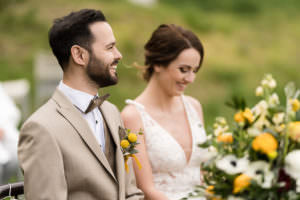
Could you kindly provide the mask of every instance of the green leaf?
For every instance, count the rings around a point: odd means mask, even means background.
[[[297,111],[296,114],[296,121],[300,121],[300,111]]]
[[[233,96],[231,100],[231,101],[224,102],[226,103],[224,104],[236,110],[243,110],[247,107],[246,102],[244,98],[240,98],[236,96]]]

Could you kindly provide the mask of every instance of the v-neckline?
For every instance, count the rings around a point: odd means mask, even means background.
[[[187,111],[187,106],[186,104],[183,96],[181,96],[182,104],[183,102],[185,117],[186,115],[189,127],[189,130],[191,138],[191,153],[188,160],[186,152],[184,150],[183,146],[176,140],[174,136],[173,136],[161,125],[145,110],[145,106],[140,103],[136,102],[136,103],[141,104],[145,112],[153,122],[165,132],[168,137],[170,137],[179,148],[183,154],[185,158],[186,165],[188,165],[190,163],[194,150],[194,136],[191,121],[188,110]]]

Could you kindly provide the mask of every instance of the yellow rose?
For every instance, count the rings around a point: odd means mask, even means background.
[[[243,113],[241,112],[239,112],[234,115],[234,119],[237,123],[241,123],[245,121],[244,120]]]
[[[214,187],[215,186],[211,185],[206,188],[206,192],[210,194],[214,194],[214,190],[213,192]]]
[[[276,150],[278,146],[278,142],[277,141],[273,135],[269,133],[262,133],[255,138],[252,143],[252,147],[255,151],[259,151],[265,154],[275,153],[273,152],[276,151]]]
[[[124,149],[128,148],[130,144],[128,140],[124,139],[121,141],[121,147]]]
[[[233,193],[235,194],[241,191],[246,188],[250,185],[250,182],[251,178],[245,174],[242,174],[238,176],[234,179],[234,186]]]
[[[300,142],[300,121],[295,121],[297,122],[290,122],[288,126],[288,133],[290,137],[294,140],[298,142]]]
[[[232,143],[233,142],[233,138],[232,134],[222,134],[218,136],[217,139],[218,142],[228,143]]]
[[[295,113],[296,112],[300,109],[300,103],[298,99],[290,99],[290,103],[292,107],[292,109]]]
[[[128,140],[133,143],[137,141],[137,135],[134,133],[129,133],[128,136]]]
[[[249,123],[252,123],[254,121],[254,117],[250,109],[248,108],[246,108],[244,112],[242,114],[243,117],[248,120]]]

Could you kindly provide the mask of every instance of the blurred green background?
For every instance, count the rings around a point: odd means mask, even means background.
[[[237,95],[245,97],[251,107],[257,100],[253,92],[265,73],[272,73],[279,83],[278,93],[282,96],[283,85],[290,81],[294,81],[299,88],[300,84],[300,54],[300,0],[294,0],[159,0],[153,7],[145,7],[133,4],[125,0],[53,0],[49,1],[31,0],[0,0],[0,81],[23,78],[29,79],[31,86],[30,96],[33,101],[35,82],[33,74],[34,60],[36,54],[42,50],[50,51],[48,44],[47,33],[53,19],[65,15],[71,11],[83,8],[102,9],[114,31],[119,49],[123,55],[123,59],[118,68],[120,80],[119,85],[104,89],[111,93],[110,101],[116,104],[120,110],[124,107],[124,100],[128,98],[134,99],[145,87],[145,82],[140,78],[139,71],[133,67],[133,63],[143,64],[143,46],[157,26],[162,23],[172,23],[180,25],[195,32],[204,44],[206,54],[202,69],[198,72],[196,81],[188,87],[186,94],[193,96],[201,102],[203,107],[206,125],[210,125],[216,116],[231,116],[233,111],[225,106],[224,102],[230,100],[232,95]],[[38,107],[33,102],[31,112]]]

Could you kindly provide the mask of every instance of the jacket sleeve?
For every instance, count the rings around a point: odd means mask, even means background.
[[[137,188],[136,183],[135,177],[133,169],[132,162],[128,162],[129,168],[129,173],[126,173],[126,199],[129,200],[142,200],[144,199],[144,195],[142,191],[141,190]]]
[[[22,127],[18,146],[18,152],[19,160],[24,176],[24,190],[26,199],[35,200],[67,200],[67,186],[65,178],[62,155],[55,139],[48,130],[40,124],[32,121],[28,122]]]

